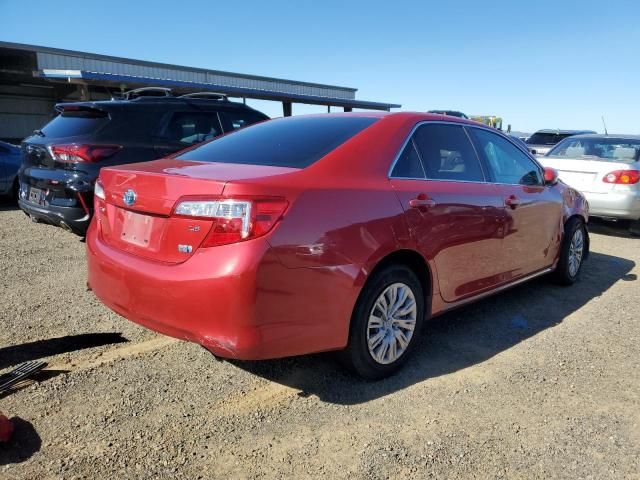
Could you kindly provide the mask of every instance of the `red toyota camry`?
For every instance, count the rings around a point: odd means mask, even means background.
[[[174,156],[152,162],[103,169],[95,188],[95,215],[86,240],[90,288],[107,306],[128,319],[162,333],[202,344],[220,358],[265,359],[339,349],[356,372],[367,378],[381,378],[395,371],[410,355],[425,319],[548,272],[563,284],[573,283],[588,252],[587,205],[582,195],[559,181],[555,170],[542,168],[529,153],[500,132],[463,119],[418,113],[364,113],[290,117],[253,125]]]

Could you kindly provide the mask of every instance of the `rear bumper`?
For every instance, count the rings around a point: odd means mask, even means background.
[[[21,209],[30,216],[35,218],[41,221],[65,228],[67,227],[75,233],[79,235],[85,235],[90,222],[92,211],[87,212],[81,208],[52,206],[43,206],[31,203],[19,197],[18,203]]]
[[[640,192],[632,192],[634,191],[621,192],[611,191],[606,193],[595,193],[585,192],[583,193],[589,203],[589,216],[634,220],[640,219]]]
[[[87,233],[88,284],[98,298],[112,310],[130,320],[160,333],[201,344],[218,356],[246,360],[276,358],[343,348],[347,342],[350,317],[357,293],[354,283],[355,270],[335,268],[285,268],[273,255],[266,240],[260,239],[212,248],[199,249],[185,262],[171,265],[143,259],[114,248],[104,242],[94,222]]]
[[[21,168],[19,174],[20,186],[19,205],[26,213],[44,222],[59,226],[68,226],[75,234],[85,235],[93,213],[93,183],[96,179],[93,175],[81,172],[30,166]],[[29,202],[29,192],[32,187],[45,192],[43,204]]]

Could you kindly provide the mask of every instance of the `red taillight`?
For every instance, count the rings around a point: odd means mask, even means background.
[[[59,145],[51,145],[49,149],[54,159],[59,162],[66,163],[93,162],[97,162],[110,157],[123,147],[116,145],[97,145],[75,144],[61,144]]]
[[[619,170],[608,173],[602,180],[606,183],[617,184],[637,184],[640,180],[640,171],[636,170]]]
[[[173,211],[174,216],[199,219],[207,218],[213,221],[211,229],[201,246],[206,247],[217,246],[247,240],[261,236],[270,231],[286,210],[288,203],[285,199],[273,197],[259,197],[261,198],[241,199],[217,198],[219,199],[184,198],[179,201]]]

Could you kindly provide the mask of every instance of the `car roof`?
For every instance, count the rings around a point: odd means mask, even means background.
[[[412,120],[416,122],[425,121],[432,121],[456,123],[484,126],[484,124],[459,117],[431,113],[419,112],[392,112],[370,111],[363,111],[361,112],[341,112],[320,114],[300,115],[293,116],[292,118],[325,116],[326,117],[343,117],[347,116],[358,117],[403,119],[408,121]]]
[[[584,138],[605,139],[610,139],[633,140],[640,140],[640,135],[615,134],[581,134],[573,136],[579,138]]]
[[[143,96],[129,100],[123,99],[101,100],[94,101],[74,102],[63,102],[56,104],[56,107],[70,105],[85,106],[90,108],[94,108],[108,110],[111,108],[122,108],[135,107],[137,105],[145,104],[178,106],[183,105],[196,105],[199,107],[242,109],[252,110],[258,112],[258,111],[243,103],[224,100],[215,100],[203,98],[192,98]]]
[[[537,131],[534,133],[556,134],[579,134],[586,133],[595,134],[596,132],[592,130],[579,130],[559,129],[542,129]]]

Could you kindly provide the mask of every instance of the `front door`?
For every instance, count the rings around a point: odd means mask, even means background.
[[[488,165],[489,173],[499,188],[505,207],[503,252],[503,268],[507,276],[507,281],[536,271],[551,266],[556,256],[559,245],[558,241],[563,227],[561,222],[562,216],[563,201],[559,190],[545,186],[543,172],[539,165],[523,151],[501,135],[482,128],[467,127],[478,152]]]
[[[462,126],[444,123],[426,123],[418,127],[401,154],[391,173],[391,182],[403,207],[416,246],[429,261],[435,263],[441,295],[445,301],[452,302],[490,288],[499,283],[502,276],[500,261],[502,244],[501,220],[503,216],[504,207],[497,187],[485,181],[485,174],[469,139]]]

